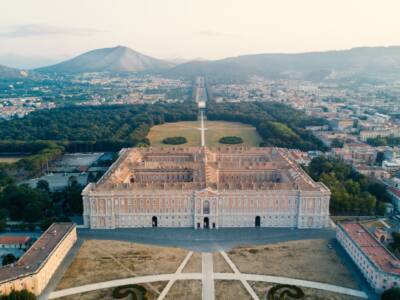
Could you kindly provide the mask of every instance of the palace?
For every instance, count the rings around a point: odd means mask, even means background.
[[[329,210],[330,190],[324,185],[313,181],[292,159],[288,150],[279,148],[263,148],[223,147],[211,150],[206,147],[134,148],[122,149],[117,160],[97,183],[90,183],[82,192],[84,209],[83,216],[85,225],[90,228],[104,229],[142,227],[182,227],[205,228],[238,227],[281,227],[304,228],[321,228],[330,226]]]

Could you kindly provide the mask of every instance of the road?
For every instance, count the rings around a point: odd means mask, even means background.
[[[78,234],[80,239],[88,239],[117,240],[161,246],[165,246],[178,247],[200,252],[212,252],[222,250],[228,250],[236,246],[273,243],[305,239],[314,239],[318,238],[327,239],[333,239],[336,232],[332,229],[300,229],[278,228],[226,228],[203,230],[198,230],[191,228],[136,228],[134,229],[94,230],[86,229],[79,229]]]

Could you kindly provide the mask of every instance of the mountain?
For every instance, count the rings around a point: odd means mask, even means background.
[[[400,46],[394,46],[392,47],[366,47],[354,48],[349,50],[318,52],[313,52],[293,54],[278,54],[280,53],[266,54],[246,55],[228,58],[212,61],[193,61],[179,65],[173,68],[168,72],[172,75],[185,76],[191,76],[203,75],[213,79],[227,79],[231,80],[242,79],[250,75],[261,75],[273,79],[287,79],[324,80],[345,80],[349,78],[359,77],[372,78],[387,77],[400,79]]]
[[[42,57],[34,56],[26,56],[15,54],[9,53],[7,54],[1,54],[0,57],[0,64],[5,64],[10,67],[20,69],[33,69],[53,64],[58,63],[64,59],[58,59]]]
[[[53,65],[36,69],[37,72],[52,73],[72,73],[95,72],[125,72],[138,71],[161,70],[175,66],[172,63],[168,62],[144,55],[129,48],[121,46],[117,46],[117,47],[92,50],[69,60]]]
[[[3,65],[0,65],[0,79],[12,79],[23,78],[28,76],[28,72],[26,71],[13,68],[7,67]]]

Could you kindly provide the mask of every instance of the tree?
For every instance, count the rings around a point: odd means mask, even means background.
[[[8,211],[7,210],[3,208],[4,209],[0,209],[0,231],[6,230],[5,229],[7,225],[7,222],[6,222],[8,214]]]
[[[334,139],[333,139],[331,143],[331,147],[336,148],[342,148],[344,143],[342,143],[344,142],[336,138]]]
[[[393,287],[395,288],[391,288],[382,293],[381,298],[381,300],[400,300],[400,288],[398,287]]]
[[[71,180],[70,184],[65,188],[63,192],[64,200],[64,204],[68,210],[72,213],[77,214],[82,214],[83,210],[82,197],[81,195],[83,187],[76,181],[78,180]]]
[[[11,253],[7,253],[9,254],[4,255],[2,262],[3,267],[4,266],[10,264],[11,264],[17,261],[17,258]]]
[[[40,190],[30,188],[29,186],[24,184],[18,186],[14,185],[10,185],[5,188],[0,199],[0,208],[6,209],[9,213],[10,220],[20,220],[28,222],[37,222],[44,218],[48,214],[50,213],[51,203],[49,194]]]
[[[317,157],[312,160],[309,166],[305,169],[315,181],[322,181],[331,191],[330,211],[334,214],[374,215],[375,214],[383,215],[385,209],[383,202],[388,202],[389,200],[387,193],[383,184],[375,182],[363,175],[355,171],[343,161],[339,159],[334,159],[323,157]]]
[[[45,192],[50,192],[49,183],[47,181],[42,179],[37,182],[36,187],[38,190],[47,191]]]
[[[376,159],[375,163],[380,166],[381,166],[384,159],[384,152],[381,151],[377,153]]]
[[[35,300],[37,299],[36,295],[29,291],[25,289],[24,290],[18,291],[13,290],[12,292],[7,295],[2,295],[0,296],[0,300]]]

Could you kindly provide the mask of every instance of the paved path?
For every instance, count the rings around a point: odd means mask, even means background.
[[[201,129],[200,127],[201,133],[201,146],[204,147],[205,145],[205,131],[206,129],[204,125],[204,115],[203,111],[200,112],[201,124]]]
[[[113,240],[134,242],[153,245],[183,248],[199,252],[212,252],[229,249],[242,245],[252,245],[274,243],[308,239],[325,239],[329,240],[335,238],[335,231],[331,229],[299,229],[277,228],[221,228],[217,230],[198,230],[191,228],[132,228],[126,229],[103,230],[101,229],[92,230],[88,229],[78,229],[78,238],[83,240],[88,239]]]
[[[54,299],[66,296],[68,296],[101,289],[113,288],[119,286],[133,284],[140,284],[160,281],[181,280],[203,280],[203,273],[173,273],[171,274],[166,274],[142,276],[96,283],[57,291],[51,293],[48,299]],[[229,273],[214,273],[213,276],[215,280],[222,280],[257,281],[282,284],[291,284],[303,287],[318,289],[331,292],[358,297],[364,299],[368,299],[367,295],[361,291],[328,284],[310,281],[274,276],[239,273],[241,274]]]
[[[213,263],[213,257],[212,253],[202,253],[202,300],[214,300],[215,298],[214,278]]]
[[[241,277],[241,273],[240,272],[236,266],[228,256],[225,251],[220,251],[220,253],[231,268],[234,272],[235,277],[239,279],[244,286],[245,288],[251,296],[253,300],[259,300],[259,298],[257,295],[248,283],[248,282]]]
[[[161,293],[157,299],[158,300],[163,300],[167,294],[174,283],[175,283],[176,279],[171,279]],[[175,275],[180,274],[190,259],[193,253],[194,252],[190,251],[180,265],[175,273]]]

